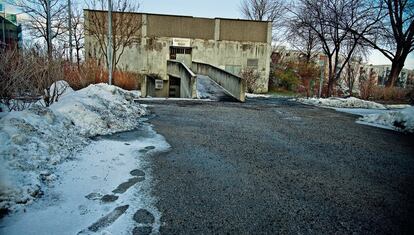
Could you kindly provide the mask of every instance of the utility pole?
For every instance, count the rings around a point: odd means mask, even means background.
[[[108,0],[108,43],[107,52],[108,76],[109,74],[108,83],[110,85],[112,85],[112,62],[112,21],[112,1],[110,0]]]
[[[69,35],[69,55],[70,63],[72,63],[73,59],[73,54],[72,47],[73,49],[72,40],[72,17],[71,4],[71,0],[68,0],[68,19]]]
[[[46,5],[47,23],[47,42],[47,46],[49,61],[52,57],[52,44],[51,22],[51,7],[50,0],[46,0]]]
[[[320,59],[320,65],[321,69],[320,82],[319,87],[318,98],[321,98],[323,85],[324,81],[325,64],[325,63],[324,59]]]

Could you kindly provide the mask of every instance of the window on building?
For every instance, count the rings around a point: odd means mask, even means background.
[[[170,59],[174,59],[174,60],[176,59],[176,55],[179,54],[187,54],[191,55],[192,51],[192,48],[176,47],[170,47]]]
[[[250,67],[254,68],[258,68],[258,59],[248,59],[247,62],[247,66]]]

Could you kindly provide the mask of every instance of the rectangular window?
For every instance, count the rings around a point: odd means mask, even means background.
[[[247,66],[250,67],[258,68],[258,59],[248,59],[247,62]]]
[[[176,55],[179,54],[186,54],[191,55],[192,51],[192,48],[176,47],[170,47],[170,59],[176,59]]]

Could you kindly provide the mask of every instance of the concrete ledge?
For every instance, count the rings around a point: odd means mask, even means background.
[[[196,84],[197,80],[196,81],[196,76],[185,64],[178,61],[172,60],[168,60],[167,63],[167,74],[174,77],[180,78],[180,98],[197,98]]]

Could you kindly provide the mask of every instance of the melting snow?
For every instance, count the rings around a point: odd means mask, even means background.
[[[12,216],[5,218],[0,227],[0,234],[77,234],[81,231],[81,234],[130,234],[134,227],[139,225],[133,219],[134,213],[141,208],[150,212],[155,218],[154,223],[147,225],[153,228],[153,232],[158,233],[160,226],[160,212],[154,207],[156,199],[151,196],[150,191],[152,182],[151,171],[144,156],[151,157],[151,153],[168,150],[169,146],[163,137],[155,133],[149,124],[143,124],[139,129],[129,132],[116,134],[108,137],[99,137],[75,156],[76,160],[65,162],[58,166],[53,173],[58,180],[49,183],[49,187],[45,191],[45,195],[35,203],[26,208],[26,212],[19,211]],[[135,176],[130,172],[134,170],[141,170],[144,174],[140,175],[141,181],[124,192],[114,193],[114,189]],[[105,195],[113,195],[119,197],[113,202],[104,202],[100,199]],[[124,207],[124,211],[120,212],[112,219],[114,208]]]
[[[354,97],[348,98],[312,98],[308,99],[304,98],[295,99],[301,103],[330,108],[335,108],[337,111],[349,113],[362,116],[357,121],[357,123],[388,129],[406,132],[414,132],[414,107],[409,105],[388,105],[386,106],[375,102],[362,100]]]
[[[49,108],[35,105],[26,110],[18,112],[11,112],[3,116],[0,120],[0,171],[0,209],[17,210],[23,204],[29,204],[43,193],[45,184],[55,179],[54,170],[56,165],[72,157],[74,153],[89,143],[89,138],[98,135],[104,135],[122,131],[132,130],[138,127],[140,123],[139,118],[146,113],[145,108],[133,102],[137,98],[135,94],[116,87],[105,84],[96,84],[75,92],[68,89],[64,96]]]
[[[325,107],[344,108],[355,108],[376,109],[385,109],[387,108],[383,105],[375,102],[359,99],[354,97],[344,98],[330,97],[332,98],[300,98],[296,99],[297,101],[302,103],[307,104]]]

